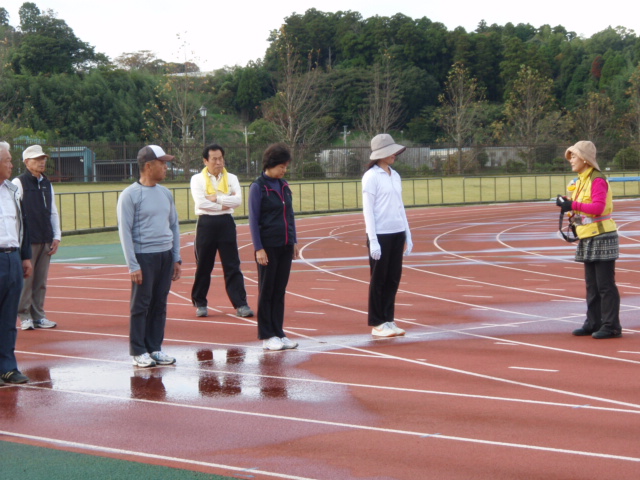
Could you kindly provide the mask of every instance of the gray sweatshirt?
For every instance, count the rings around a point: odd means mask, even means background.
[[[117,211],[119,235],[125,258],[130,273],[141,269],[135,256],[139,253],[156,253],[172,250],[174,262],[180,261],[180,238],[178,218],[172,194],[167,188],[160,185],[148,187],[136,182],[125,189],[120,196],[117,203]]]

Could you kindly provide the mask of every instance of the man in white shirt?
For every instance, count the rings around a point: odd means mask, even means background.
[[[15,354],[15,348],[17,337],[16,320],[20,295],[22,289],[23,279],[31,276],[32,268],[30,260],[31,256],[31,246],[28,236],[19,195],[15,186],[9,180],[13,167],[11,159],[10,148],[8,143],[0,141],[0,385],[25,383],[30,380],[18,370]]]
[[[31,242],[33,274],[24,281],[18,311],[22,330],[31,330],[39,328],[54,328],[56,323],[46,318],[44,307],[48,274],[51,258],[57,251],[61,240],[61,227],[52,184],[44,173],[49,156],[45,153],[40,145],[32,145],[23,151],[23,161],[27,170],[21,175],[13,179],[12,183],[17,187],[26,213],[28,228]]]
[[[242,204],[242,191],[237,177],[225,169],[224,150],[220,145],[210,144],[203,151],[204,170],[191,178],[190,186],[195,205],[195,212],[198,217],[194,247],[197,266],[192,293],[192,301],[198,317],[208,316],[207,299],[216,253],[219,252],[224,274],[226,292],[239,317],[250,317],[255,314],[247,304],[244,278],[240,268],[240,260],[238,252],[236,226],[233,216],[234,209]]]

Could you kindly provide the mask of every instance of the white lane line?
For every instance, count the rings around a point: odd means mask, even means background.
[[[48,289],[54,288],[73,289],[94,290],[98,290],[103,291],[105,290],[105,286],[99,287],[89,287],[85,286],[65,285],[55,284],[49,285],[48,283],[47,288]],[[122,291],[129,292],[132,290],[129,288],[117,288],[109,287],[108,291]],[[87,280],[83,278],[82,280]]]
[[[640,361],[617,357],[597,354],[576,350],[565,349],[544,345],[530,343],[474,333],[469,330],[476,330],[488,327],[471,327],[464,329],[454,330],[416,322],[410,322],[403,319],[397,319],[406,323],[431,329],[428,335],[432,335],[438,333],[456,334],[464,336],[470,336],[475,338],[484,339],[496,342],[497,341],[534,348],[589,357],[615,361],[625,363],[640,364]],[[522,322],[519,324],[524,325],[531,322]],[[623,332],[627,331],[623,327]]]
[[[227,465],[193,460],[182,458],[114,448],[91,444],[75,442],[49,437],[45,437],[23,434],[15,432],[0,431],[1,435],[63,446],[87,450],[131,456],[139,458],[147,458],[174,462],[188,465],[201,466],[212,468],[224,469],[239,472],[243,472],[247,471],[247,467],[238,467]],[[251,471],[262,475],[293,480],[315,480],[310,478],[291,475],[287,475],[282,473],[272,472],[252,468]]]
[[[495,401],[533,405],[552,406],[563,408],[587,407],[591,410],[632,414],[640,415],[640,410],[610,407],[592,406],[586,405],[508,397],[504,397],[419,389],[413,388],[366,384],[298,377],[276,376],[250,372],[243,372],[184,366],[180,365],[181,370],[200,374],[204,372],[242,377],[273,379],[291,382],[296,382],[348,387],[430,395],[480,400]],[[130,367],[130,362],[126,361],[102,359],[97,358],[35,352],[17,351],[20,353],[38,356],[75,360],[90,361],[93,365],[97,362],[108,363]],[[378,357],[375,355],[361,355],[351,353],[321,352],[326,354],[367,357]],[[417,359],[422,362],[427,359]],[[225,345],[223,344],[211,344],[215,345]]]
[[[300,311],[295,311],[294,313],[300,314],[313,315],[325,315],[325,313],[323,312],[318,312]]]
[[[422,437],[432,434],[431,438],[486,445],[508,447],[529,450],[541,451],[598,458],[602,458],[635,462],[640,462],[640,458],[585,451],[555,448],[535,445],[496,441],[474,438],[444,435],[438,433],[436,437],[432,432],[422,432],[378,427],[360,424],[356,424],[282,415],[270,414],[258,412],[198,405],[187,405],[170,402],[165,402],[143,399],[133,399],[128,396],[122,397],[115,395],[99,394],[67,389],[56,389],[55,392],[98,398],[107,398],[126,402],[152,404],[164,407],[168,406],[195,410],[273,419],[319,425],[330,427],[335,427],[400,435]],[[52,390],[26,384],[20,388],[42,390]],[[0,434],[15,435],[11,432],[0,431]]]
[[[63,297],[51,296],[47,295],[47,300],[55,299],[60,300],[80,300],[84,302],[86,301],[97,302],[116,302],[129,303],[131,299],[108,299],[96,298],[80,297],[82,298],[76,297]],[[87,314],[86,310],[84,313]]]
[[[533,371],[546,372],[559,372],[559,370],[551,369],[546,369],[527,367],[509,366],[508,368],[512,369],[525,370]]]
[[[518,328],[521,326],[517,324],[496,324],[484,323],[481,325],[489,327],[503,327],[514,328]]]

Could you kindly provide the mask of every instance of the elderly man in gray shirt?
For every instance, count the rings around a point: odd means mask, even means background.
[[[117,209],[119,235],[132,282],[132,291],[130,309],[130,354],[133,358],[133,365],[141,367],[173,364],[177,360],[161,351],[166,321],[167,298],[173,281],[180,278],[181,268],[179,223],[174,201],[170,191],[158,183],[166,178],[167,164],[175,158],[167,154],[158,145],[147,145],[140,150],[137,157],[140,174],[140,180],[126,188],[118,198]]]

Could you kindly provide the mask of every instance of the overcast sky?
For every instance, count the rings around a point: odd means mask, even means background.
[[[536,27],[546,24],[553,26],[560,25],[583,36],[588,37],[611,26],[622,26],[640,34],[640,16],[633,0],[609,0],[596,7],[591,2],[579,3],[556,0],[540,0],[532,2],[515,2],[511,0],[390,0],[386,1],[370,0],[277,0],[273,1],[255,0],[208,1],[198,0],[33,0],[41,11],[51,9],[72,28],[78,37],[113,59],[125,52],[152,50],[159,59],[167,61],[193,60],[204,71],[235,65],[245,66],[248,61],[263,58],[268,44],[267,39],[271,30],[278,29],[286,17],[294,13],[303,14],[307,9],[314,8],[323,12],[352,11],[358,12],[365,18],[376,16],[391,16],[399,12],[414,19],[426,17],[433,21],[443,23],[450,31],[460,26],[472,32],[483,18],[488,24],[528,23]],[[1,0],[0,5],[9,12],[11,25],[19,26],[18,10],[25,0]]]

